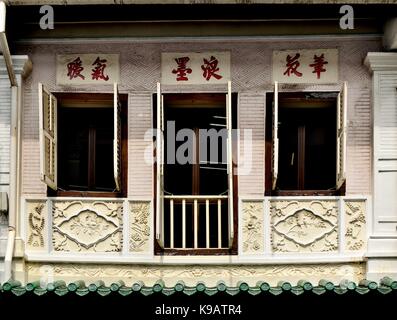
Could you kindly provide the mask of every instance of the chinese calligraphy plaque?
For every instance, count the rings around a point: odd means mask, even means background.
[[[98,54],[77,54],[57,55],[57,84],[62,85],[101,84],[112,84],[119,81],[119,54],[104,54],[100,53]]]
[[[338,49],[297,49],[295,50],[291,50],[273,51],[273,81],[277,81],[281,83],[338,83]]]
[[[230,79],[230,52],[195,52],[193,53],[162,53],[161,58],[161,82],[164,84],[177,84],[175,85],[184,84],[192,85],[201,84],[226,84]]]

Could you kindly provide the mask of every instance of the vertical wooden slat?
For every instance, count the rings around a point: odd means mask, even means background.
[[[194,248],[198,248],[198,206],[197,199],[195,199],[194,202]]]
[[[182,201],[182,248],[186,248],[186,201],[184,198]]]
[[[173,249],[174,247],[174,236],[175,238],[174,231],[174,201],[172,198],[170,201],[170,248]]]
[[[209,201],[207,198],[206,203],[206,248],[210,248],[210,229],[209,212]]]
[[[221,219],[221,201],[222,200],[218,199],[218,231],[218,248],[221,248],[222,246],[222,236]]]

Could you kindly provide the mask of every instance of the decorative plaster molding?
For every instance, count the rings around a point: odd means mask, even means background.
[[[149,242],[151,230],[149,222],[150,208],[150,201],[134,201],[130,203],[130,233],[129,252],[149,252],[151,248],[150,247],[151,244]]]
[[[14,70],[16,74],[21,74],[23,78],[25,78],[29,76],[32,70],[32,63],[31,61],[27,55],[15,55],[11,57]],[[7,75],[7,69],[4,60],[3,56],[0,56],[0,75]]]
[[[242,247],[243,254],[253,254],[263,253],[264,247],[264,229],[263,222],[264,224],[263,210],[264,206],[263,201],[242,201],[242,210],[243,220],[242,233],[243,249]]]
[[[366,250],[366,244],[367,240],[366,235],[366,211],[365,209],[366,205],[366,201],[345,201],[345,250],[350,251],[361,251]]]
[[[391,52],[369,52],[366,57],[364,63],[369,69],[371,72],[382,71],[397,71],[397,53]]]
[[[306,201],[271,201],[271,230],[272,250],[275,252],[322,252],[337,251],[338,247],[338,219],[337,202],[324,200],[318,201]]]
[[[45,201],[39,201],[31,202],[27,201],[26,203],[27,225],[27,240],[26,245],[28,250],[42,250],[45,248],[46,240],[46,233],[47,205]]]
[[[78,252],[82,251],[99,252],[117,252],[121,251],[122,241],[122,202],[90,201],[53,201],[53,245],[55,251],[63,251]]]
[[[103,280],[108,285],[116,281],[123,280],[127,286],[131,286],[134,282],[143,281],[145,285],[152,286],[160,279],[164,281],[166,286],[174,286],[176,282],[182,280],[186,285],[194,286],[199,282],[203,282],[208,286],[215,286],[222,279],[228,286],[236,286],[239,281],[243,281],[253,286],[259,281],[265,281],[272,285],[276,285],[280,281],[288,281],[295,283],[302,279],[312,282],[317,282],[323,278],[333,282],[338,283],[346,279],[357,282],[365,278],[365,263],[333,264],[284,265],[250,266],[238,265],[234,266],[226,265],[201,266],[191,265],[168,266],[130,265],[54,264],[46,264],[47,268],[52,268],[54,279],[69,281],[83,280],[87,283]],[[28,263],[26,269],[28,282],[35,281],[41,276],[40,271],[42,264]]]

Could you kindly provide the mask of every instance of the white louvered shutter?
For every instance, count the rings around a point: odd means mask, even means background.
[[[278,97],[278,84],[277,80],[274,84],[273,112],[272,113],[273,118],[272,121],[273,126],[272,131],[273,132],[272,137],[272,190],[275,190],[277,184],[278,174],[279,145],[278,130]]]
[[[156,238],[159,244],[163,249],[164,245],[164,215],[163,211],[164,205],[164,144],[163,138],[164,132],[164,107],[163,105],[164,101],[163,97],[161,93],[161,84],[157,82],[157,121],[156,144]],[[169,235],[172,237],[174,235]]]
[[[227,135],[228,133],[227,140],[227,163],[228,185],[228,214],[229,228],[228,226],[229,232],[229,247],[231,247],[233,243],[234,235],[234,219],[233,196],[233,152],[232,148],[233,144],[232,137],[232,103],[231,80],[228,83],[228,92],[226,96],[226,115]]]
[[[336,186],[338,190],[341,187],[345,181],[346,177],[345,170],[346,172],[346,140],[347,110],[347,82],[344,82],[342,89],[338,95],[337,102],[337,169]]]
[[[38,88],[39,92],[39,114],[40,130],[39,134],[40,150],[40,174],[41,180],[51,188],[57,191],[57,116],[57,98],[52,94],[39,82]]]
[[[121,150],[121,142],[122,144],[121,137],[121,104],[118,91],[118,87],[117,83],[114,83],[114,128],[113,151],[113,166],[115,186],[117,191],[121,190]]]

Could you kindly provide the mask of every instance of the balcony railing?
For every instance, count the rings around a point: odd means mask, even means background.
[[[165,249],[224,249],[228,248],[228,239],[229,235],[228,226],[227,202],[228,196],[212,196],[208,195],[186,196],[173,196],[164,196],[164,244]]]

